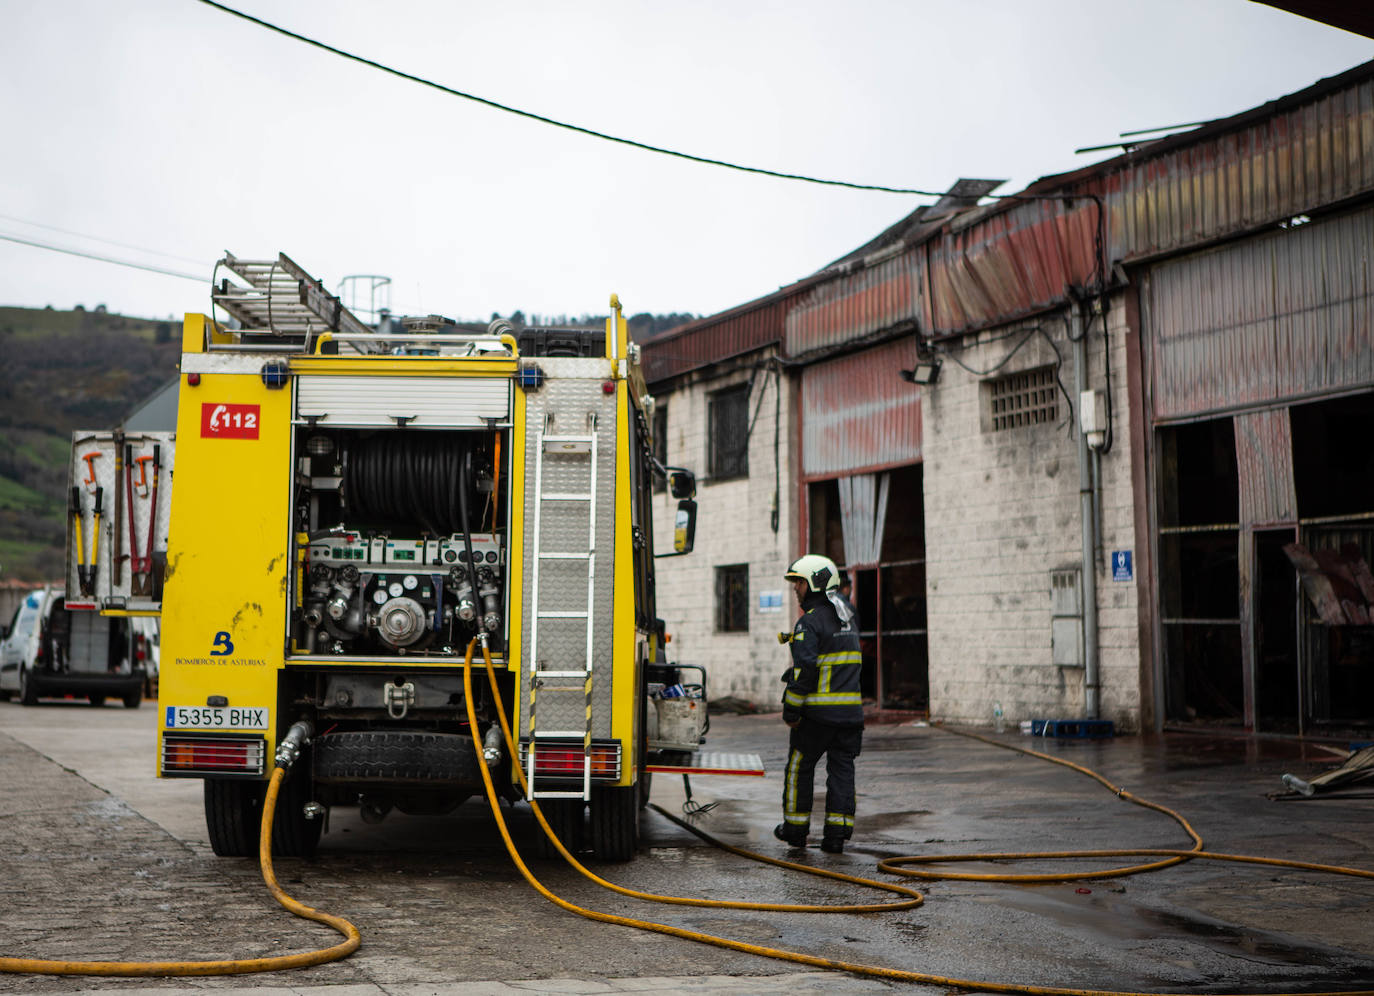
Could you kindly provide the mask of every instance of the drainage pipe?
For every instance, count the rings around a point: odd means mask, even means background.
[[[1077,433],[1080,494],[1081,547],[1084,654],[1084,719],[1099,719],[1099,662],[1095,542],[1095,529],[1092,454],[1082,427],[1081,413]],[[1073,348],[1075,396],[1081,409],[1083,394],[1087,389],[1087,338],[1080,307],[1076,302],[1070,309],[1070,336]]]

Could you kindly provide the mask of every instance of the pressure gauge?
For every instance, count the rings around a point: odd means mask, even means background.
[[[373,592],[373,601],[379,605],[387,601],[388,597],[387,591],[381,588],[379,588]]]
[[[400,597],[405,590],[401,582],[397,581],[393,581],[389,586],[387,590],[392,597]]]
[[[414,575],[407,575],[401,580],[405,590],[414,590],[418,584],[418,578]]]

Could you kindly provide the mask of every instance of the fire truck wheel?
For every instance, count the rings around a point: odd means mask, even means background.
[[[583,826],[585,806],[581,799],[549,799],[540,802],[541,811],[559,839],[569,851],[576,854],[584,848]],[[540,858],[549,859],[559,857],[557,850],[536,821],[533,828],[536,835],[535,852]]]
[[[638,786],[593,788],[590,805],[591,841],[593,852],[600,861],[623,862],[633,858],[637,849],[639,812],[638,797]]]
[[[309,758],[305,755],[284,781],[279,792],[273,824],[272,845],[274,855],[284,857],[311,857],[314,853],[323,829],[323,819],[306,819],[304,806],[312,800]]]
[[[140,706],[142,699],[142,691],[138,690],[125,695],[122,699],[124,707],[133,709]]]
[[[103,707],[106,700],[106,697],[102,695],[91,695],[89,698],[89,702],[92,707]]]
[[[266,785],[257,781],[206,779],[204,783],[204,805],[207,830],[213,852],[220,857],[247,857],[256,855],[262,804]]]
[[[654,773],[646,771],[641,773],[638,785],[638,805],[641,810],[647,808],[650,800],[650,796],[653,774]]]

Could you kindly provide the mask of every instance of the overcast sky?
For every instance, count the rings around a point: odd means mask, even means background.
[[[68,308],[77,304],[155,318],[208,309],[209,273],[224,249],[246,259],[286,253],[333,289],[346,274],[388,275],[396,311],[484,319],[492,313],[603,314],[614,290],[629,311],[714,313],[813,273],[930,199],[814,186],[684,162],[553,128],[400,80],[265,30],[194,0],[0,0],[0,234],[202,276],[197,283],[0,240],[0,304]],[[1244,0],[820,0],[645,2],[606,0],[225,0],[229,5],[377,62],[512,106],[641,142],[764,168],[862,183],[944,190],[961,176],[1008,179],[1002,193],[1106,157],[1073,149],[1112,142],[1122,132],[1236,114],[1374,58],[1373,41]]]

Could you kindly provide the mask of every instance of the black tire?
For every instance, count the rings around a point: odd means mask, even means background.
[[[257,855],[262,806],[266,786],[260,781],[205,779],[204,784],[204,805],[207,830],[213,852],[220,857],[248,857]]]
[[[312,800],[313,788],[309,775],[310,770],[309,757],[302,757],[295,765],[284,781],[279,791],[273,825],[272,848],[275,856],[308,858],[314,854],[323,830],[324,818],[306,819],[304,812],[305,804]]]
[[[13,694],[12,692],[8,690],[0,689],[0,702],[9,702]]]
[[[312,748],[315,756],[314,776],[323,781],[357,782],[361,781],[452,782],[463,784],[481,784],[472,739],[463,735],[413,732],[388,732],[367,731],[330,734],[319,737]]]
[[[206,779],[204,785],[206,823],[212,849],[218,857],[257,857],[263,805],[267,784],[257,781]],[[309,780],[300,768],[285,779],[278,795],[272,834],[272,849],[274,857],[308,857],[313,854],[321,834],[323,820],[305,820],[303,809],[311,794]]]
[[[37,705],[38,699],[36,689],[30,679],[28,669],[21,666],[19,674],[19,698],[22,705],[27,706]]]
[[[585,805],[581,799],[547,799],[539,802],[539,806],[549,824],[565,847],[574,854],[578,854],[585,846],[583,825],[584,821]],[[540,858],[551,859],[561,856],[536,819],[534,824],[535,842],[535,852]]]
[[[103,707],[107,697],[103,695],[91,695],[89,698],[89,702],[91,706],[96,708]]]
[[[594,788],[590,804],[591,847],[598,860],[610,862],[624,862],[632,859],[637,851],[639,822],[638,785]]]
[[[126,694],[122,699],[124,707],[132,709],[139,708],[143,697],[141,689]]]
[[[645,771],[641,773],[638,788],[638,805],[641,810],[647,808],[649,802],[653,776],[652,772]]]

